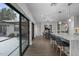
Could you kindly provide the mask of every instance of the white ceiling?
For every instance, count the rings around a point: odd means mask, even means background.
[[[77,15],[79,15],[79,4],[77,3],[72,3],[72,5],[70,6],[67,5],[67,3],[57,3],[57,5],[55,6],[51,6],[51,3],[26,3],[27,6],[32,14],[33,18],[34,16],[35,21],[40,22],[49,22],[53,21],[54,23],[54,21],[63,20],[67,20],[68,18],[69,17]],[[58,13],[58,11],[62,11],[62,13]]]

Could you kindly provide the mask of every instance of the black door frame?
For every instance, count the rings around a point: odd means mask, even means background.
[[[22,57],[29,46],[29,22],[25,17],[21,16],[20,15],[21,20],[20,21],[20,35],[21,33],[20,40],[20,48],[21,46],[20,51]],[[22,30],[21,24],[22,26],[22,19],[23,21],[22,17],[26,19],[28,24],[28,44],[25,48],[23,52],[22,51],[22,31],[21,28]]]
[[[28,38],[28,45],[23,52],[22,54],[22,37],[21,24],[21,16],[25,18],[27,21],[28,19],[28,36],[29,34],[29,22],[30,22],[28,18],[25,16],[19,11],[11,4],[9,3],[4,3],[19,14],[19,20],[20,18],[19,23],[19,35],[20,33],[19,42],[19,47],[20,47],[19,51],[19,55],[22,56],[23,56],[24,52],[26,51],[29,46],[29,35]]]
[[[34,23],[32,23],[32,41],[34,38]]]

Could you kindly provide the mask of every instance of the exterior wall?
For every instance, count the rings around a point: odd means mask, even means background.
[[[7,31],[6,35],[8,36],[9,34],[14,33],[14,25],[11,25],[7,26]]]
[[[9,24],[9,26],[7,26],[7,28],[6,32],[7,30],[6,35],[8,36],[12,33],[16,34],[15,35],[19,34],[19,31],[14,31],[14,24]]]

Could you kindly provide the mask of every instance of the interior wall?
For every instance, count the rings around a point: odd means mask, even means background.
[[[45,23],[41,23],[35,24],[35,30],[34,28],[35,33],[33,34],[35,34],[34,37],[43,35],[44,29],[44,25],[52,25],[52,32],[57,33],[57,22],[43,22]]]
[[[32,22],[29,22],[30,27],[29,28],[29,34],[30,32],[29,37],[29,42],[30,40],[29,45],[32,45]]]
[[[34,35],[35,33],[34,37],[42,35],[41,34],[41,24],[37,23],[39,24],[35,24],[34,31]]]
[[[75,28],[79,27],[79,15],[77,16],[75,16],[74,25]]]
[[[73,15],[70,19],[72,20],[69,22],[68,21],[69,25],[69,34],[72,34],[70,35],[74,34],[74,17]]]
[[[52,25],[52,31],[53,33],[57,33],[57,22],[43,22],[45,23],[41,23],[41,35],[43,35],[44,29],[44,25]]]

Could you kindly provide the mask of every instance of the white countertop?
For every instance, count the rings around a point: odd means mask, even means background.
[[[79,40],[72,40],[71,43],[71,56],[79,56]]]
[[[79,35],[75,34],[71,35],[66,33],[50,33],[55,35],[61,37],[68,40],[79,40]]]
[[[71,42],[70,45],[70,52],[71,50],[70,55],[73,56],[79,56],[79,51],[78,53],[79,49],[79,46],[78,48],[79,44],[79,34],[69,35],[71,34],[63,33],[60,34],[56,33],[50,33],[52,34],[60,37],[68,40]],[[66,49],[66,51],[67,51],[67,50]]]

